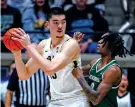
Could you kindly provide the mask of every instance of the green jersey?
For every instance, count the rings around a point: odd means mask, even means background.
[[[113,65],[117,65],[119,66],[117,62],[114,60],[113,60],[106,65],[100,69],[98,71],[98,66],[101,61],[101,58],[99,58],[93,65],[90,70],[89,72],[88,83],[91,87],[92,89],[97,90],[97,88],[102,81],[103,79],[104,72],[110,67],[115,66]],[[117,102],[116,98],[118,90],[118,87],[119,85],[115,86],[113,86],[111,90],[109,92],[104,98],[98,105],[95,106],[97,107],[117,107]]]

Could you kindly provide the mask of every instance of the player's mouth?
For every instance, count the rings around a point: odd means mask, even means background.
[[[62,30],[57,30],[58,33],[62,33]]]
[[[98,45],[97,48],[98,49],[101,47]]]
[[[126,87],[125,84],[122,84],[121,87],[124,88]]]

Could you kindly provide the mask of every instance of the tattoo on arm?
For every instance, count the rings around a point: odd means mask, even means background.
[[[93,101],[97,100],[98,96],[98,92],[94,91],[87,83],[84,77],[82,76],[81,76],[77,78],[80,84],[84,90],[86,94],[89,99],[89,100],[93,102]]]

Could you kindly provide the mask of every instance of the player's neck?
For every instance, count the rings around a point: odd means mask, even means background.
[[[128,92],[126,91],[122,91],[118,90],[118,96],[122,97],[123,96]]]
[[[114,59],[115,58],[113,58],[109,56],[102,56],[101,59],[101,64],[104,65],[108,64],[108,63]]]
[[[77,5],[76,8],[81,11],[82,10],[83,10],[87,7],[85,6],[81,6]]]
[[[51,38],[51,48],[54,48],[61,43],[64,38],[64,36],[61,38]]]

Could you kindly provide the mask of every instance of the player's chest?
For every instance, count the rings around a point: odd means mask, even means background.
[[[53,49],[47,49],[49,48],[44,49],[43,53],[43,57],[49,60],[52,60],[60,51],[60,47],[57,47]]]

